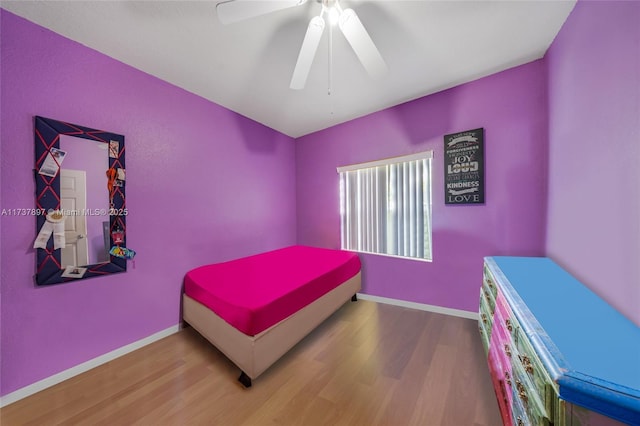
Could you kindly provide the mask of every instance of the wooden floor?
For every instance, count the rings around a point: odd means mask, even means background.
[[[1,426],[71,424],[94,425],[330,425],[446,425],[465,426],[502,424],[484,357],[476,321],[360,300],[346,304],[253,383],[253,388],[244,389],[237,380],[240,371],[209,343],[189,328],[1,409]]]

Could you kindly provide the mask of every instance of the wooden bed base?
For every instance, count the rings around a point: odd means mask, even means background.
[[[355,295],[361,288],[361,272],[305,307],[271,327],[254,336],[249,336],[239,331],[202,304],[183,294],[183,319],[224,354],[236,365],[241,369],[240,382],[246,387],[251,387],[251,380],[256,378],[274,363],[290,349],[351,298],[355,301]]]

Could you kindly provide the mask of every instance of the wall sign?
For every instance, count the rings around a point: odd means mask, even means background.
[[[484,151],[483,147],[484,139],[484,128],[471,130],[444,136],[445,180],[445,204],[484,204]]]

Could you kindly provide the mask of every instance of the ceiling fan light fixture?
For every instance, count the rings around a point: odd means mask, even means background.
[[[328,20],[331,26],[335,26],[338,24],[340,16],[340,12],[337,7],[330,7],[327,12]]]

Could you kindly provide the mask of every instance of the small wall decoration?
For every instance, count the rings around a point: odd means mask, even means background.
[[[64,159],[66,155],[66,152],[56,148],[51,147],[42,165],[39,170],[39,174],[44,175],[50,177],[55,177],[58,173]]]
[[[117,257],[131,260],[135,257],[136,253],[134,250],[129,249],[125,247],[118,246],[114,246],[110,249],[109,253],[113,256]]]
[[[61,276],[65,278],[83,278],[84,274],[86,273],[87,269],[86,267],[70,266],[66,266]]]
[[[483,204],[485,196],[484,185],[484,129],[480,128],[443,136],[444,138],[445,184],[445,204]]]
[[[52,234],[53,235],[54,249],[60,249],[65,247],[66,240],[65,239],[65,216],[61,210],[52,210],[46,213],[46,219],[39,232],[34,243],[33,248],[46,249],[49,240]]]
[[[119,151],[120,145],[118,141],[111,140],[109,143],[109,157],[112,158],[117,159],[119,156]]]

